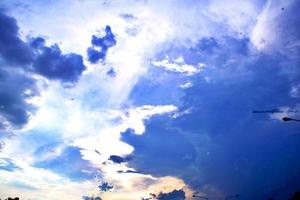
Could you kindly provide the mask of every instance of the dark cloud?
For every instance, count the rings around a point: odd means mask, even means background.
[[[87,49],[88,59],[91,63],[95,64],[96,63],[100,60],[102,61],[105,60],[105,59],[108,49],[116,45],[116,42],[115,37],[111,30],[111,28],[110,26],[106,26],[105,29],[105,36],[103,37],[98,37],[94,35],[93,34],[91,42],[92,46]]]
[[[101,190],[99,191],[106,192],[112,190],[114,187],[113,186],[108,184],[107,182],[103,182],[102,184],[97,187]]]
[[[207,192],[209,199],[214,199],[217,193],[226,196],[239,193],[243,199],[265,199],[273,195],[280,199],[287,199],[299,186],[299,178],[300,164],[298,160],[300,140],[299,127],[298,123],[288,124],[278,120],[271,120],[268,114],[253,114],[252,110],[263,109],[269,110],[283,106],[295,107],[299,101],[290,96],[290,88],[298,82],[300,75],[300,71],[298,67],[299,60],[292,60],[287,56],[279,53],[265,54],[252,49],[248,38],[231,38],[227,37],[222,39],[206,38],[200,40],[197,46],[187,49],[169,51],[168,55],[173,59],[183,55],[185,61],[189,63],[203,62],[208,66],[204,71],[190,78],[193,86],[184,90],[179,102],[175,95],[177,91],[163,87],[149,87],[149,92],[139,91],[135,90],[134,98],[136,103],[154,100],[156,104],[163,104],[167,98],[169,104],[176,104],[181,111],[190,109],[190,113],[183,114],[175,119],[164,117],[154,117],[146,122],[146,130],[144,134],[139,136],[132,134],[128,131],[123,134],[123,140],[133,146],[135,159],[129,162],[129,166],[156,175],[174,175],[183,179],[193,188],[201,191],[207,184],[211,184],[213,189]],[[164,77],[164,85],[171,84],[174,78]],[[153,90],[162,95],[160,99],[152,95]]]
[[[101,51],[99,51],[92,47],[90,47],[87,49],[88,59],[89,61],[94,64],[98,62],[100,60],[104,60],[104,59],[106,55],[106,51],[105,53]]]
[[[116,75],[116,73],[114,69],[112,67],[109,71],[108,70],[106,74],[111,77],[115,77]]]
[[[3,64],[12,65],[16,65],[24,70],[31,69],[31,71],[39,74],[47,78],[60,80],[64,82],[73,82],[77,81],[80,76],[85,69],[82,56],[74,53],[62,54],[61,50],[57,44],[55,44],[49,47],[45,46],[45,39],[39,37],[30,39],[28,43],[21,40],[18,34],[19,30],[17,23],[15,19],[6,15],[0,10],[0,55],[2,59]],[[104,40],[102,45],[110,46],[110,44]],[[107,39],[111,38],[110,34],[108,34]],[[97,43],[97,40],[94,42]]]
[[[76,82],[86,68],[84,64],[83,65],[83,60],[82,56],[74,53],[64,54],[63,55],[58,45],[56,44],[49,47],[43,45],[43,41],[39,38],[30,43],[38,49],[40,53],[37,56],[33,63],[32,68],[33,71],[49,79],[53,79],[58,80],[65,82]]]
[[[135,173],[142,174],[142,172],[141,171],[131,170],[120,170],[116,172],[121,173]]]
[[[161,192],[157,197],[157,200],[183,200],[187,199],[185,197],[185,192],[182,190],[173,190],[173,191],[169,193],[165,193]]]
[[[37,50],[44,47],[45,45],[46,40],[44,38],[40,37],[34,37],[36,38],[31,38],[29,42],[30,46],[36,50]]]
[[[162,116],[157,116],[146,122],[146,132],[142,135],[135,135],[131,130],[127,130],[126,132],[122,134],[122,140],[134,147],[134,151],[133,154],[135,158],[131,161],[129,161],[129,165],[138,170],[140,170],[147,174],[160,175],[179,175],[177,170],[179,169],[182,170],[187,169],[194,161],[196,157],[196,150],[193,145],[193,143],[188,140],[188,138],[176,129],[171,128],[168,123],[170,123],[170,118]]]
[[[212,53],[214,49],[220,48],[219,47],[219,45],[216,39],[212,37],[208,37],[210,38],[204,38],[200,40],[196,46],[196,49],[201,51],[203,52]]]
[[[1,117],[0,122],[0,129],[4,130],[8,128],[12,125],[19,128],[28,121],[29,113],[33,109],[26,101],[27,98],[38,94],[37,88],[33,79],[21,70],[10,66],[17,66],[24,67],[32,62],[34,54],[33,51],[28,44],[22,41],[19,37],[18,33],[19,29],[15,19],[4,14],[2,9],[0,11],[0,113]],[[29,93],[25,93],[27,90]]]
[[[3,60],[7,63],[11,65],[25,65],[29,64],[33,61],[33,57],[34,55],[32,50],[27,43],[23,42],[19,37],[19,29],[17,25],[17,23],[15,19],[4,14],[2,10],[0,10],[0,54]]]
[[[126,158],[116,155],[111,155],[108,160],[112,161],[113,162],[118,164],[130,161],[132,158],[130,157],[124,157]]]
[[[17,197],[13,198],[9,197],[6,199],[4,200],[19,200],[21,199]],[[0,198],[0,200],[1,200],[1,199]]]
[[[23,73],[15,69],[9,70],[2,70],[0,67],[0,115],[4,118],[0,120],[2,124],[2,129],[11,125],[12,125],[18,128],[22,127],[23,125],[27,123],[29,116],[29,112],[32,112],[35,108],[25,101],[27,99],[34,96],[39,94],[37,87],[34,80],[30,77]]]
[[[132,89],[129,97],[131,102],[138,106],[147,105],[151,105],[164,104],[162,105],[171,104],[176,104],[180,103],[180,98],[183,94],[182,90],[178,89],[181,84],[186,83],[189,79],[185,76],[179,76],[175,73],[170,73],[166,72],[163,68],[153,67],[148,70],[146,75],[139,78],[138,82]],[[162,98],[161,91],[163,91],[164,95],[169,97],[167,98]]]
[[[82,199],[85,200],[101,200],[101,198],[99,197],[95,197],[83,196]]]
[[[59,80],[63,82],[69,82],[74,83],[78,80],[85,68],[82,56],[75,53],[63,54],[57,44],[47,47],[45,44],[45,39],[40,37],[34,38],[30,38],[28,42],[24,42],[19,35],[19,28],[15,19],[7,15],[0,9],[0,118],[0,129],[3,130],[8,129],[12,127],[16,128],[20,128],[27,123],[30,114],[34,112],[34,107],[26,100],[32,97],[39,95],[39,93],[36,81],[31,75],[35,73],[52,80]]]

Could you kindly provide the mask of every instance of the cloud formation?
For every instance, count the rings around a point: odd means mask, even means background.
[[[128,164],[138,170],[145,171],[158,175],[171,175],[182,177],[194,189],[204,193],[210,198],[222,198],[227,193],[235,193],[239,191],[245,199],[266,198],[272,194],[285,198],[296,188],[298,176],[291,179],[289,174],[295,174],[299,170],[298,165],[295,139],[299,137],[297,123],[287,125],[282,121],[272,120],[269,115],[256,115],[251,112],[255,109],[269,109],[280,108],[285,105],[289,105],[288,108],[295,108],[298,102],[291,93],[291,88],[295,88],[298,83],[300,72],[296,66],[299,60],[276,51],[265,53],[258,51],[249,38],[245,37],[226,37],[221,38],[205,37],[199,40],[195,46],[178,50],[178,46],[166,50],[159,55],[167,54],[172,58],[183,56],[185,61],[191,63],[204,63],[208,66],[202,72],[191,77],[188,81],[192,82],[193,86],[187,88],[182,92],[179,111],[189,110],[189,112],[175,118],[150,119],[145,128],[145,134],[140,137],[125,132],[123,139],[135,148],[133,155],[137,158]],[[135,104],[145,103],[145,100],[160,103],[167,99],[168,103],[175,104],[178,100],[178,91],[170,86],[176,85],[173,76],[149,76],[141,89],[132,91]],[[278,167],[283,161],[291,171],[275,175]],[[159,156],[165,153],[164,158],[170,158],[169,163],[176,162],[169,169]],[[182,153],[177,149],[169,147],[173,144],[179,145],[188,144],[180,149],[188,150]],[[288,182],[289,186],[281,190],[280,194],[273,189]],[[258,181],[251,178],[247,174],[256,174],[264,177]],[[161,78],[164,86],[158,87],[155,83],[157,77]],[[289,156],[277,157],[283,153],[282,146],[288,146],[283,152],[289,152]],[[169,132],[172,137],[169,141],[164,135]],[[211,187],[207,187],[207,183],[211,183]],[[161,146],[156,146],[162,141]],[[256,191],[261,191],[259,196]],[[286,32],[285,37],[289,36]]]
[[[78,80],[82,73],[86,68],[83,62],[82,56],[74,53],[63,54],[57,44],[55,44],[49,47],[45,45],[45,39],[40,37],[34,38],[30,38],[28,42],[23,41],[19,35],[19,28],[15,19],[5,14],[3,10],[0,10],[0,29],[3,30],[0,34],[0,82],[1,86],[0,93],[0,115],[1,119],[0,124],[0,129],[8,129],[12,127],[20,128],[27,123],[30,116],[33,112],[35,108],[28,100],[33,97],[38,96],[40,91],[38,85],[37,79],[32,75],[36,74],[40,75],[50,80],[58,80],[64,82],[74,83]]]
[[[57,44],[55,44],[49,47],[45,46],[45,40],[42,38],[32,38],[31,45],[34,49],[36,53],[36,57],[33,63],[31,70],[36,73],[41,75],[49,79],[58,80],[65,82],[75,82],[78,80],[82,73],[86,68],[83,62],[82,56],[74,53],[63,54]]]
[[[0,27],[1,31],[0,36],[0,54],[2,58],[3,61],[10,65],[22,65],[24,68],[24,65],[30,64],[33,60],[34,53],[27,43],[23,41],[19,38],[19,28],[15,19],[5,14],[1,8],[0,13]]]
[[[157,200],[185,200],[185,192],[182,190],[173,190],[172,192],[166,193],[161,192],[157,197]]]
[[[108,49],[116,45],[115,35],[113,33],[110,26],[106,26],[105,29],[105,35],[102,37],[98,37],[94,35],[93,34],[91,42],[92,46],[87,49],[88,59],[90,62],[94,64],[101,60],[102,61],[104,61],[107,53]]]
[[[62,150],[60,154],[51,158],[36,162],[34,166],[38,168],[42,168],[50,170],[56,173],[75,181],[81,181],[88,180],[92,178],[96,175],[97,171],[97,169],[92,166],[88,161],[82,159],[81,156],[80,149],[76,147],[68,146]]]

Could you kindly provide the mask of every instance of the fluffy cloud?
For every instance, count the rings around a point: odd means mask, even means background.
[[[157,200],[185,200],[185,192],[182,190],[175,190],[169,193],[162,193],[162,192],[157,196]]]
[[[105,29],[105,36],[101,37],[98,37],[94,35],[93,34],[91,42],[93,46],[88,48],[87,51],[88,55],[88,59],[90,62],[95,64],[96,63],[100,60],[104,60],[106,56],[108,49],[116,45],[116,42],[115,37],[111,30],[111,28],[110,26],[106,26]],[[100,48],[100,50],[95,49],[97,48]]]
[[[32,76],[32,73],[41,75],[46,78],[51,79],[60,80],[63,82],[76,82],[81,75],[85,68],[82,57],[79,55],[72,53],[63,55],[57,44],[50,47],[45,46],[45,40],[42,38],[32,38],[29,42],[25,42],[20,38],[18,25],[15,19],[6,15],[1,9],[0,14],[0,29],[2,30],[0,36],[0,63],[1,67],[0,72],[1,95],[0,102],[1,110],[0,108],[1,118],[0,127],[3,129],[7,129],[11,126],[19,128],[28,122],[30,115],[33,111],[35,107],[27,100],[39,95],[39,89],[37,79]]]
[[[27,43],[22,41],[19,37],[19,28],[15,19],[4,14],[2,9],[1,11],[0,9],[0,27],[1,31],[0,36],[0,52],[2,59],[6,62],[11,65],[23,65],[29,64],[33,61],[33,57],[34,55],[32,50]]]
[[[55,44],[49,47],[45,46],[43,38],[34,38],[31,42],[31,46],[35,49],[36,53],[36,57],[32,65],[31,70],[36,73],[41,75],[49,79],[60,80],[64,82],[76,82],[86,68],[84,64],[83,65],[83,60],[82,56],[74,53],[66,54],[62,54],[61,50],[57,44]]]
[[[0,83],[1,87],[0,92],[0,106],[1,104],[0,113],[1,117],[0,126],[1,129],[10,129],[11,127],[15,127],[19,128],[28,122],[29,117],[34,108],[27,100],[28,99],[39,94],[38,88],[34,79],[27,75],[21,72],[17,69],[8,71],[6,68],[0,70]]]

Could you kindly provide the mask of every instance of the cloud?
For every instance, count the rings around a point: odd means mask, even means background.
[[[92,181],[86,181],[74,182],[67,178],[62,177],[50,171],[44,169],[36,168],[32,167],[26,163],[22,160],[18,160],[17,163],[23,170],[15,170],[13,173],[9,171],[1,171],[0,175],[1,181],[1,197],[15,196],[19,192],[23,193],[19,196],[23,199],[32,199],[33,197],[37,199],[52,199],[50,198],[58,196],[65,199],[79,199],[84,194],[89,193],[86,191],[92,191],[97,184]],[[45,192],[41,192],[42,189]]]
[[[110,26],[106,26],[105,29],[105,36],[101,37],[98,37],[94,35],[92,37],[91,43],[93,46],[88,48],[87,50],[88,58],[89,61],[94,64],[101,60],[103,61],[105,59],[108,49],[116,45],[115,35],[112,33],[111,28]],[[100,50],[97,50],[97,48],[100,48]]]
[[[126,157],[124,158],[120,156],[116,155],[111,155],[108,160],[112,161],[113,162],[118,164],[130,161],[132,158],[130,157]]]
[[[119,15],[121,16],[120,17],[124,18],[124,19],[129,21],[138,19],[132,14],[124,13]]]
[[[19,28],[15,19],[4,14],[2,9],[1,11],[0,9],[0,27],[1,31],[0,36],[0,54],[2,58],[7,64],[14,65],[24,65],[22,66],[29,64],[33,61],[33,57],[34,55],[32,50],[27,43],[22,41],[19,37]]]
[[[40,37],[34,38],[28,38],[29,42],[24,42],[19,35],[19,28],[15,19],[7,15],[0,9],[0,29],[3,30],[0,34],[0,63],[1,67],[0,72],[0,82],[1,86],[0,95],[0,114],[1,120],[0,125],[1,129],[21,128],[28,122],[29,118],[35,111],[35,107],[30,100],[40,94],[42,80],[38,79],[35,75],[38,74],[50,80],[59,80],[62,82],[69,82],[74,83],[78,80],[82,73],[86,68],[83,63],[83,57],[75,53],[63,54],[57,44],[55,44],[49,47],[45,45],[45,39]]]
[[[299,98],[300,96],[300,84],[293,86],[292,87],[290,91],[290,96],[294,98]]]
[[[0,25],[1,29],[6,30],[1,32],[0,37],[0,54],[4,62],[8,65],[16,65],[24,70],[32,69],[30,71],[41,75],[49,79],[55,79],[68,82],[73,82],[77,81],[80,76],[85,69],[82,56],[74,53],[62,54],[61,50],[57,44],[55,44],[49,47],[45,46],[45,40],[40,37],[30,39],[29,43],[22,41],[19,36],[19,29],[17,23],[15,19],[4,14],[2,10],[0,12]]]
[[[196,150],[192,142],[190,142],[188,138],[179,131],[166,126],[172,119],[171,117],[156,116],[158,117],[152,117],[145,125],[146,127],[144,135],[136,136],[132,130],[128,130],[122,134],[122,140],[134,147],[134,150],[132,154],[136,159],[129,161],[129,166],[147,173],[158,176],[169,175],[178,175],[177,169],[183,169],[188,168],[190,164],[194,162],[196,155]]]
[[[178,57],[174,62],[170,62],[167,58],[163,60],[159,61],[153,61],[152,63],[154,66],[163,68],[168,71],[182,73],[189,75],[193,75],[197,73],[203,69],[205,65],[202,63],[198,63],[198,65],[196,66],[190,65],[185,63],[183,57]]]
[[[85,200],[101,200],[101,198],[99,197],[93,197],[83,196],[82,199]]]
[[[183,89],[186,89],[191,87],[194,85],[190,82],[186,82],[186,83],[180,85],[179,87]]]
[[[41,38],[37,38],[32,41],[32,45],[35,47],[38,52],[34,61],[32,65],[32,71],[33,71],[49,79],[59,80],[63,82],[76,82],[86,68],[83,62],[82,56],[74,53],[62,54],[61,50],[57,44],[55,44],[49,47],[45,46]]]
[[[267,2],[262,12],[258,17],[257,23],[253,29],[251,36],[251,40],[256,47],[260,50],[266,52],[271,52],[278,51],[283,54],[293,59],[297,59],[299,54],[299,49],[300,45],[299,40],[299,35],[300,31],[299,28],[300,24],[299,23],[297,10],[299,9],[300,5],[299,1],[294,0],[286,1],[282,1],[268,1]]]
[[[185,200],[185,192],[182,190],[173,190],[173,191],[169,193],[165,193],[161,192],[157,197],[157,200]]]
[[[16,165],[11,159],[7,158],[0,158],[0,170],[4,170],[7,171],[12,172],[16,170],[20,170],[21,168]]]
[[[106,192],[112,190],[114,187],[113,186],[108,184],[107,182],[103,182],[102,184],[97,187],[101,190],[99,191]]]
[[[208,39],[214,42],[207,42],[207,38],[202,39],[193,47],[180,50],[176,47],[173,52],[167,49],[167,54],[175,58],[182,54],[185,61],[191,63],[201,62],[209,66],[200,73],[196,74],[189,79],[194,85],[182,91],[181,101],[177,104],[176,90],[172,92],[172,88],[157,87],[147,88],[147,93],[133,91],[135,99],[141,100],[151,98],[153,90],[157,90],[156,94],[161,94],[161,102],[157,97],[157,104],[162,103],[167,98],[171,104],[178,105],[178,111],[190,110],[189,112],[176,118],[158,117],[151,118],[145,125],[145,134],[137,136],[128,131],[122,135],[122,139],[134,147],[133,155],[135,159],[129,162],[129,166],[141,171],[160,176],[171,175],[183,178],[192,188],[206,194],[209,199],[222,194],[239,192],[247,199],[267,198],[268,194],[274,193],[274,188],[285,185],[288,181],[290,186],[281,191],[283,197],[296,188],[297,183],[299,166],[297,158],[299,142],[294,141],[299,139],[298,128],[297,124],[286,124],[281,121],[272,120],[268,114],[264,115],[252,114],[253,109],[272,109],[287,105],[293,109],[298,101],[290,95],[290,88],[298,83],[299,69],[295,69],[295,61],[282,54],[265,54],[255,50],[248,38],[239,38],[225,37],[220,39]],[[290,171],[279,175],[276,172],[283,162]],[[174,84],[172,78],[164,78],[164,85]],[[264,177],[259,180],[251,178],[248,174],[256,174]],[[204,187],[209,182],[214,189],[204,191]],[[289,151],[289,156],[278,157],[278,155],[286,155]],[[295,175],[295,178],[287,178],[291,174]],[[210,77],[210,82],[206,81],[205,77]]]
[[[140,1],[133,3],[113,1],[101,7],[101,3],[82,1],[76,4],[63,0],[50,5],[28,1],[35,12],[22,13],[17,9],[13,9],[26,31],[31,30],[43,35],[47,35],[56,42],[63,41],[61,45],[45,45],[41,39],[34,42],[30,48],[34,49],[35,59],[43,55],[43,59],[59,63],[64,60],[68,65],[79,57],[70,59],[65,58],[73,48],[87,50],[87,43],[94,27],[101,27],[106,24],[111,24],[118,36],[118,44],[108,54],[102,47],[110,49],[113,44],[105,44],[105,36],[97,37],[88,54],[93,62],[105,61],[115,68],[119,75],[114,78],[100,76],[106,73],[108,68],[93,71],[93,75],[86,76],[76,91],[53,86],[37,122],[39,126],[35,127],[35,134],[28,136],[26,146],[30,145],[30,150],[39,145],[31,143],[46,143],[57,139],[71,142],[78,139],[78,145],[85,148],[75,150],[52,152],[43,157],[46,163],[61,164],[55,159],[68,163],[60,155],[68,157],[77,165],[77,159],[87,159],[96,164],[108,159],[110,155],[118,155],[123,158],[132,151],[139,156],[130,161],[117,164],[109,162],[108,166],[100,166],[106,178],[114,181],[117,190],[116,194],[105,194],[107,199],[135,198],[144,194],[154,182],[163,179],[134,173],[115,173],[132,169],[127,166],[132,164],[156,175],[174,174],[196,188],[212,181],[215,187],[228,193],[236,189],[234,185],[242,186],[243,180],[249,180],[248,174],[259,174],[251,177],[268,177],[278,184],[281,178],[283,187],[287,171],[278,161],[276,165],[282,173],[277,173],[269,159],[280,161],[289,166],[299,166],[296,160],[294,164],[287,157],[297,158],[295,152],[299,139],[295,134],[286,141],[281,133],[290,132],[297,133],[295,126],[288,128],[281,123],[266,116],[253,117],[248,111],[251,106],[263,107],[294,104],[297,99],[291,100],[285,97],[299,74],[288,65],[284,70],[277,66],[279,60],[271,61],[262,55],[257,61],[247,47],[251,44],[245,33],[249,30],[249,24],[256,20],[256,1],[246,1],[241,4],[230,1],[211,1],[207,2],[183,1],[146,2]],[[50,187],[45,186],[43,181],[36,182],[34,177],[29,179],[48,193],[40,199],[59,194],[62,199],[74,199],[74,195],[82,191],[86,182],[81,180],[79,186],[63,181],[54,186],[50,180]],[[158,74],[153,73],[154,78],[144,82],[137,81],[140,75],[147,72],[149,62],[158,50],[167,49],[169,44],[175,44],[179,46],[175,55],[171,55],[167,62],[168,70],[164,67],[156,67]],[[66,82],[77,80],[74,74],[81,72],[74,69],[76,73],[58,77],[55,69],[40,71],[42,66],[30,66],[27,72],[49,77],[48,79]],[[118,109],[132,106],[133,102],[141,107],[125,110],[119,117],[105,118],[106,107]],[[195,73],[191,76],[182,76],[192,68],[183,67],[182,59],[190,66],[198,66],[199,61],[207,66],[201,73]],[[170,187],[165,193],[171,193],[174,189],[181,190],[183,182],[166,181],[158,191]],[[273,137],[262,136],[272,125],[267,123],[275,123],[278,130]],[[119,13],[124,13],[124,7],[127,12],[134,13],[135,20],[121,20]],[[178,111],[178,116],[151,118],[152,112],[159,114]],[[136,130],[126,132],[125,136],[133,146],[120,141],[120,133],[129,127]],[[135,83],[138,90],[127,102],[128,93]],[[257,68],[268,66],[261,77],[255,78]],[[51,144],[41,148],[37,156],[52,150]],[[193,83],[193,87],[182,90],[178,86],[189,81]],[[63,169],[58,170],[50,167],[63,177],[67,177]],[[164,155],[174,166],[169,166],[161,159]],[[129,28],[137,31],[129,36],[124,30]],[[292,71],[295,77],[285,78],[284,74]],[[64,190],[68,192],[72,197],[61,196]],[[298,167],[288,171],[295,175]],[[288,156],[279,150],[287,148]],[[274,95],[283,90],[283,97]],[[259,180],[252,185],[256,186],[265,180]],[[279,178],[274,180],[270,174],[271,170],[274,175]],[[211,37],[211,32],[215,35],[228,37]],[[268,156],[276,151],[277,157]],[[241,31],[236,38],[229,38]],[[121,126],[115,127],[117,122],[122,122]],[[204,34],[210,36],[199,40]],[[42,135],[38,140],[32,136]],[[198,48],[194,42],[200,40]],[[144,161],[149,165],[138,165]],[[19,147],[26,147],[21,141]],[[95,153],[96,148],[102,155]],[[158,107],[153,105],[171,105]],[[185,78],[178,79],[178,74]],[[70,167],[63,164],[64,169]],[[271,81],[273,87],[268,87]],[[3,191],[9,191],[4,186]],[[141,149],[144,144],[146,150]],[[259,160],[253,161],[252,157]]]
[[[18,33],[19,29],[15,19],[4,14],[2,9],[0,12],[0,29],[3,30],[0,34],[0,83],[1,87],[0,92],[0,129],[5,130],[11,129],[13,127],[19,128],[26,124],[31,112],[35,109],[26,100],[32,97],[39,94],[35,80],[21,70],[13,67],[18,66],[25,67],[33,61],[33,51],[28,44],[22,41],[19,37]]]
[[[60,154],[54,157],[44,160],[35,163],[34,166],[38,168],[42,168],[50,170],[56,173],[69,178],[74,181],[81,181],[90,179],[94,177],[97,172],[97,169],[92,166],[88,161],[82,159],[81,156],[80,149],[76,147],[68,146],[62,150]]]
[[[2,127],[0,126],[3,129],[14,127],[19,128],[28,122],[28,118],[30,117],[30,112],[34,112],[34,107],[26,101],[30,98],[39,94],[39,91],[34,79],[21,72],[17,70],[13,70],[9,71],[6,69],[0,69],[0,82],[1,86],[0,93],[0,104],[1,108],[0,109],[1,121]]]
[[[116,75],[116,73],[114,69],[112,68],[110,68],[106,73],[107,75],[111,77],[115,77]]]
[[[29,184],[18,181],[13,181],[13,179],[10,183],[11,186],[17,188],[24,190],[37,190],[37,188]]]

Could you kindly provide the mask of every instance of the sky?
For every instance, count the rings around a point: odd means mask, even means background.
[[[299,16],[300,2],[296,0],[134,0],[43,0],[1,0],[0,5],[0,199],[15,197],[26,200],[176,200],[207,199],[211,200],[232,199],[252,200],[275,199],[289,199],[300,187],[300,123],[296,121],[282,121],[283,116],[300,120],[300,20]]]

